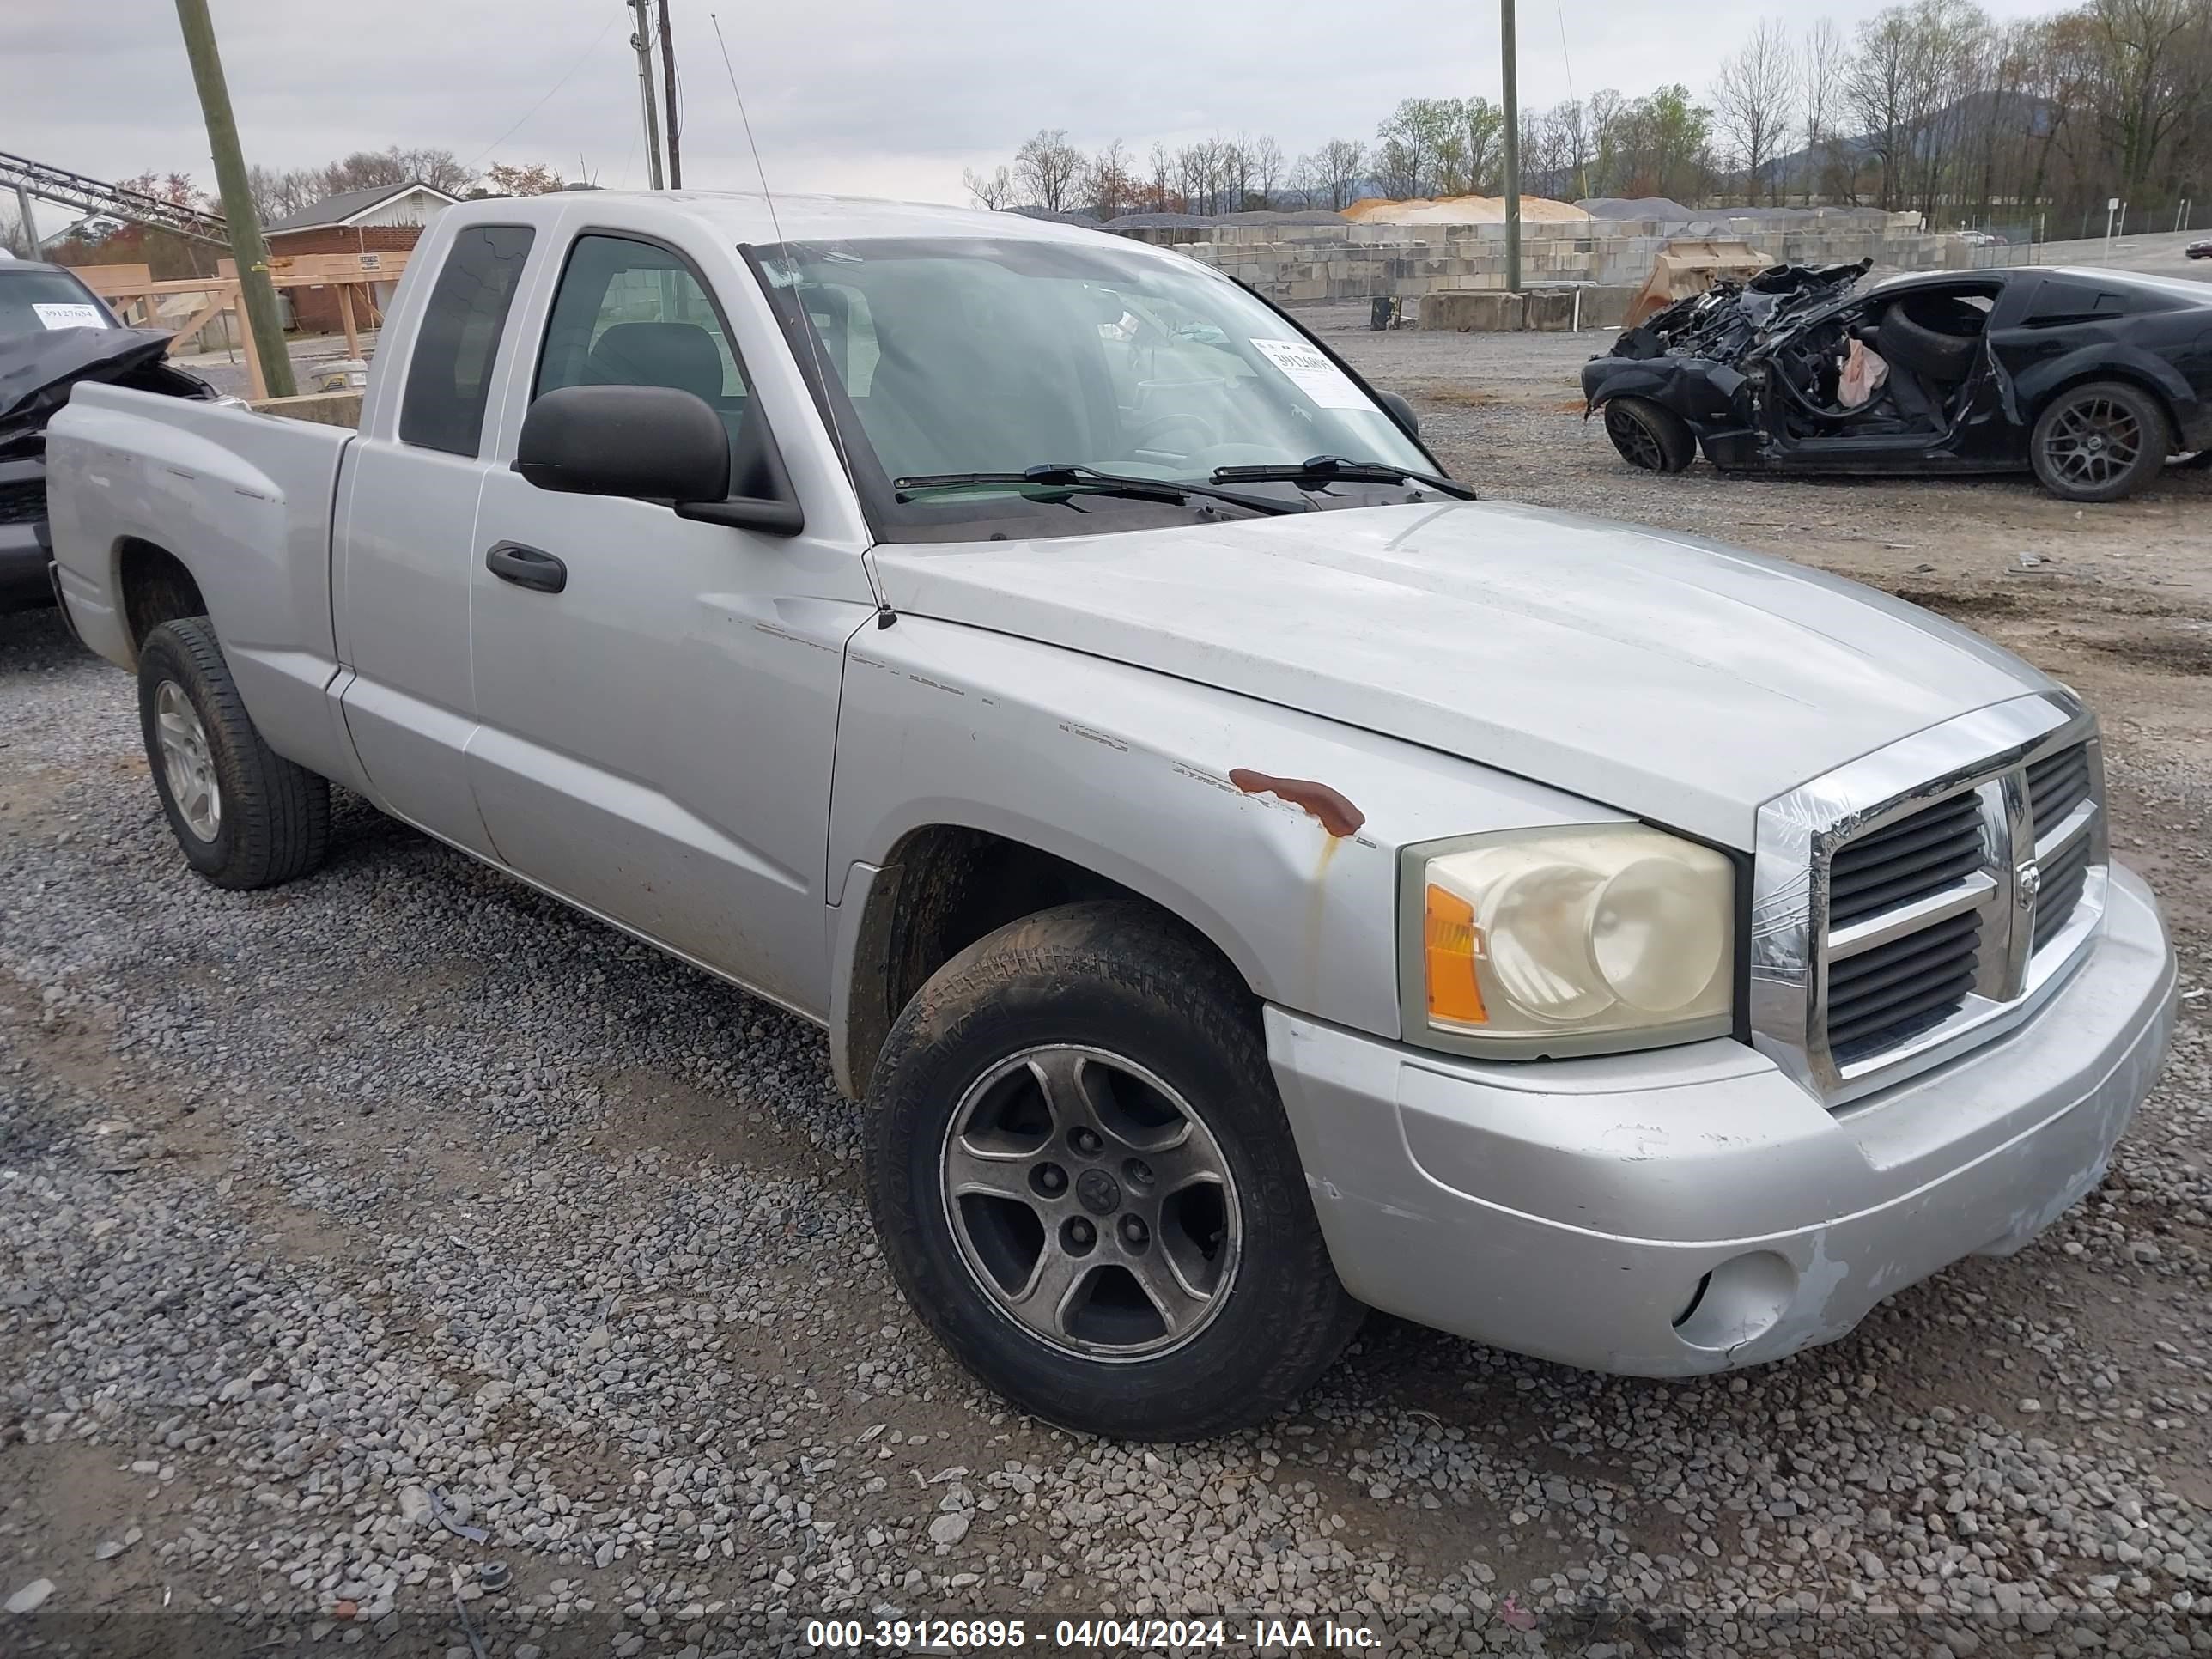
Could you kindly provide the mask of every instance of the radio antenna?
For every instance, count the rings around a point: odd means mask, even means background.
[[[797,323],[804,333],[821,394],[821,407],[829,424],[840,463],[851,481],[854,471],[836,412],[835,396],[823,358],[820,342],[807,308],[799,280],[796,252],[786,239],[742,93],[735,76],[718,13],[708,13],[720,52],[745,133],[776,241],[791,264],[793,300],[797,310]],[[876,586],[873,570],[864,562],[863,568],[877,595],[878,628],[889,627],[897,617]],[[763,273],[773,276],[763,261]]]
[[[772,191],[768,182],[757,141],[742,94],[736,79],[717,14],[710,11],[710,20],[716,37],[718,46],[741,118],[778,244],[785,244]]]

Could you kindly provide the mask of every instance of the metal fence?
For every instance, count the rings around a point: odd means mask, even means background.
[[[2035,251],[2039,240],[2036,222],[2028,221],[2016,223],[1993,222],[1962,229],[1959,234],[1968,240],[1969,268],[1980,269],[2037,264]]]

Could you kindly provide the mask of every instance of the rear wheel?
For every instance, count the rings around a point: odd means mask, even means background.
[[[2157,477],[2174,441],[2164,410],[2148,392],[2125,382],[2091,382],[2066,390],[2057,396],[2038,418],[2031,439],[2031,459],[2039,478],[2051,493],[2065,500],[2085,502],[2108,502],[2132,494]]]
[[[1246,990],[1207,947],[1139,903],[1103,900],[1060,907],[1008,925],[956,957],[931,979],[895,1024],[872,1083],[865,1135],[870,1206],[888,1261],[907,1301],[950,1351],[985,1384],[1023,1408],[1068,1427],[1117,1437],[1167,1441],[1215,1436],[1259,1421],[1289,1405],[1336,1357],[1362,1316],[1330,1265]]]
[[[1605,405],[1605,428],[1619,453],[1634,467],[1661,473],[1677,473],[1686,469],[1696,457],[1696,441],[1687,423],[1672,411],[1646,398],[1619,397]]]
[[[274,885],[306,873],[322,861],[328,838],[329,794],[327,781],[270,751],[246,714],[207,618],[190,617],[164,623],[149,633],[140,650],[139,687],[143,732],[158,793],[174,836],[192,867],[216,886],[246,890]]]

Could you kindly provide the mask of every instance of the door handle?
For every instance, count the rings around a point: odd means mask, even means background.
[[[503,580],[533,590],[556,593],[564,590],[568,576],[565,563],[559,558],[528,545],[505,540],[492,546],[485,556],[486,568]]]

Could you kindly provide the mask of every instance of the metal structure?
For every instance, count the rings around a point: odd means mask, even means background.
[[[1514,0],[1500,0],[1502,88],[1502,156],[1504,176],[1506,285],[1510,291],[1518,293],[1522,288],[1519,125],[1517,87],[1517,50]]]
[[[222,215],[195,207],[173,204],[152,195],[0,150],[0,185],[14,187],[20,198],[35,198],[56,203],[86,216],[106,216],[228,248],[231,237]]]

